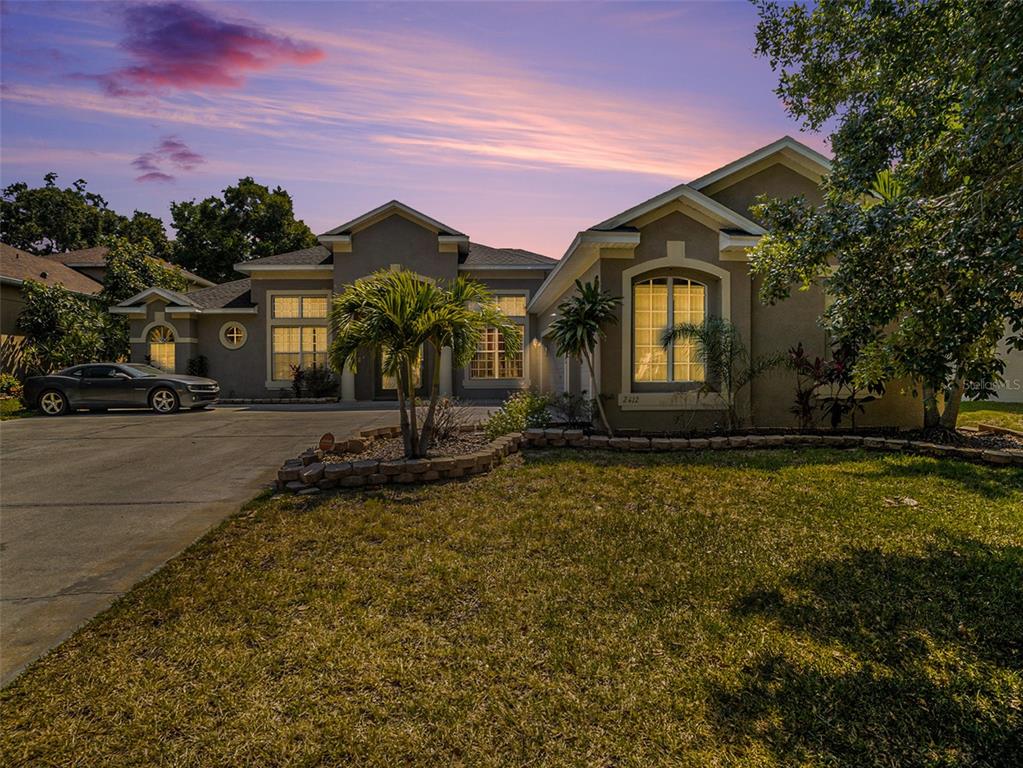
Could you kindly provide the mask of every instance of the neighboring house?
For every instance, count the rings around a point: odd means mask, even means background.
[[[184,294],[154,288],[141,293],[110,310],[129,317],[133,361],[148,360],[164,368],[184,371],[190,358],[206,357],[209,375],[219,380],[224,397],[275,397],[291,389],[292,366],[327,366],[328,312],[331,297],[357,279],[381,269],[408,269],[430,280],[451,281],[461,274],[484,283],[492,290],[505,313],[524,325],[526,343],[536,335],[525,307],[557,262],[526,250],[495,248],[470,242],[468,236],[395,200],[320,235],[320,246],[243,262],[234,267],[247,278]],[[498,333],[492,332],[485,337],[477,357],[466,370],[454,370],[447,349],[436,360],[426,353],[420,377],[425,386],[435,365],[439,365],[441,392],[467,399],[501,399],[514,390],[530,386],[532,357],[521,352],[504,357]],[[395,399],[395,382],[382,374],[378,360],[364,357],[355,370],[342,373],[339,392],[344,400]]]
[[[48,254],[44,258],[58,262],[100,283],[104,281],[106,270],[106,258],[110,248],[103,246],[94,247],[59,253]],[[187,284],[186,292],[215,285],[212,281],[207,280],[163,259],[155,258],[162,266],[179,272],[184,278]]]
[[[791,299],[771,307],[758,302],[759,281],[749,274],[748,251],[765,231],[749,211],[759,194],[782,198],[804,194],[810,202],[821,202],[819,183],[831,166],[825,157],[788,136],[688,184],[683,184],[579,233],[560,261],[517,249],[492,248],[470,242],[467,235],[395,201],[320,235],[321,246],[241,263],[235,268],[247,278],[183,295],[151,288],[111,310],[131,317],[132,357],[183,370],[189,358],[204,354],[226,397],[273,397],[290,386],[291,365],[327,364],[329,298],[358,278],[380,269],[407,269],[430,279],[449,280],[460,274],[480,280],[496,294],[503,310],[524,325],[523,349],[504,359],[496,333],[485,338],[474,361],[464,370],[453,370],[447,355],[425,361],[423,374],[440,364],[441,391],[466,399],[496,399],[527,386],[550,392],[593,393],[593,384],[577,362],[558,358],[545,335],[559,303],[574,292],[574,280],[600,278],[602,286],[623,298],[619,319],[600,346],[596,371],[614,426],[662,431],[707,428],[723,421],[721,398],[697,393],[705,377],[691,347],[679,343],[669,355],[659,346],[658,335],[668,324],[718,315],[732,320],[755,355],[784,352],[801,341],[811,355],[827,355],[829,343],[818,321],[826,302],[820,290],[796,291]],[[794,375],[782,369],[758,379],[748,391],[746,404],[756,426],[793,426]],[[867,404],[857,423],[918,426],[923,415],[920,403],[894,385],[883,399]],[[343,372],[340,391],[345,401],[394,398],[394,383],[381,375],[378,360],[362,359],[356,372]]]
[[[25,305],[23,285],[27,279],[48,285],[62,285],[69,290],[84,295],[97,295],[102,289],[102,284],[64,265],[5,244],[0,243],[0,370],[7,372],[20,372],[21,347],[25,339],[17,327],[17,320]]]

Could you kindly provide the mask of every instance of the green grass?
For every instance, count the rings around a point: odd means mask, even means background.
[[[470,482],[305,499],[259,500],[206,537],[37,664],[3,693],[0,749],[12,764],[78,766],[277,766],[281,765],[452,766],[1017,766],[1023,737],[1023,473],[907,455],[782,450],[670,456],[559,452],[531,453]]]
[[[975,426],[980,423],[984,423],[1008,428],[1023,431],[1023,403],[1005,403],[982,401],[978,402],[962,402],[957,426]]]
[[[19,398],[9,398],[5,399],[0,399],[0,421],[26,417],[32,415],[32,412],[24,408]]]

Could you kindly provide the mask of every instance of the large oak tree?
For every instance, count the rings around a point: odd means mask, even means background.
[[[819,281],[835,299],[823,321],[837,338],[859,350],[856,372],[862,381],[910,377],[924,394],[925,425],[954,427],[961,396],[987,397],[995,393],[1005,363],[995,355],[995,343],[1008,327],[1010,346],[1023,350],[1023,37],[1023,3],[1018,0],[893,0],[846,2],[823,0],[813,6],[758,0],[757,50],[780,75],[777,91],[789,112],[811,130],[836,125],[830,139],[835,159],[822,206],[813,209],[804,200],[766,201],[756,210],[771,230],[753,253],[753,267],[764,279],[762,297],[772,302],[786,297],[792,288]]]
[[[212,196],[202,200],[171,203],[173,225],[176,230],[175,261],[191,271],[216,282],[233,279],[239,276],[232,270],[235,263],[317,245],[316,237],[304,222],[295,218],[292,199],[284,189],[277,187],[272,190],[247,177],[224,189],[221,197]]]

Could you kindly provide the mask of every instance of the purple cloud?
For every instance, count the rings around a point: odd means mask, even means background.
[[[168,165],[178,170],[190,171],[205,161],[204,157],[193,150],[179,138],[175,136],[164,136],[152,150],[143,153],[136,157],[131,163],[134,168],[143,173],[135,179],[140,182],[151,181],[170,182],[176,178],[166,171]]]
[[[306,64],[322,59],[324,52],[315,46],[280,35],[248,23],[218,19],[200,7],[177,2],[131,6],[124,11],[127,34],[120,47],[133,58],[133,64],[95,77],[112,96],[136,96],[167,88],[194,89],[205,87],[237,88],[243,85],[247,74],[285,64]]]

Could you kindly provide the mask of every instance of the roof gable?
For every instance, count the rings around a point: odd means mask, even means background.
[[[739,181],[776,164],[781,164],[818,183],[831,169],[831,162],[827,157],[806,145],[789,136],[784,137],[696,179],[689,183],[690,187],[709,195],[726,188]]]
[[[155,287],[151,287],[119,303],[117,307],[131,307],[146,303],[151,300],[159,299],[163,299],[173,306],[192,307],[198,306],[185,294],[167,289]]]
[[[416,210],[396,200],[391,200],[383,205],[359,216],[324,233],[319,237],[328,237],[340,235],[350,235],[392,215],[400,215],[442,236],[459,237],[466,237],[463,233]]]
[[[752,234],[764,234],[765,230],[758,224],[685,184],[681,184],[590,228],[597,231],[620,230],[651,213],[663,208],[666,213],[675,209],[671,204],[677,202],[724,228],[736,228]]]

